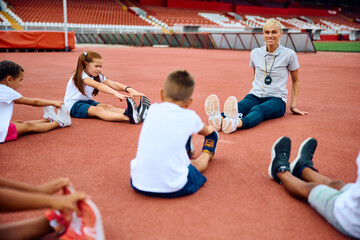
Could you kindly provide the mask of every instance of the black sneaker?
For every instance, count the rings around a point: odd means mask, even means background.
[[[217,132],[218,131],[215,131],[213,132],[207,136],[205,136],[205,138],[203,146],[202,151],[205,152],[209,153],[211,155],[211,159],[213,157],[215,153],[218,140],[219,136]]]
[[[149,100],[146,96],[141,96],[140,98],[140,102],[138,107],[137,109],[139,114],[139,118],[140,122],[143,122],[145,119],[149,108],[151,104]]]
[[[194,147],[192,141],[192,135],[191,135],[188,140],[185,147],[188,155],[190,159],[194,154]]]
[[[313,155],[316,149],[317,145],[317,140],[313,138],[308,138],[300,145],[296,159],[290,164],[290,172],[295,176],[300,179],[302,179],[302,172],[304,168],[308,167],[312,169],[317,172],[318,172],[318,170],[314,168],[312,158],[313,160]]]
[[[281,183],[280,179],[276,175],[280,172],[290,171],[289,161],[291,146],[291,142],[290,138],[286,137],[281,137],[273,144],[271,152],[271,157],[272,159],[268,169],[268,174],[271,179],[273,179],[279,183]]]
[[[127,107],[124,113],[128,118],[129,116],[129,122],[132,124],[138,124],[140,123],[139,118],[139,116],[136,103],[135,102],[133,99],[128,97],[129,98],[126,98],[127,103]]]

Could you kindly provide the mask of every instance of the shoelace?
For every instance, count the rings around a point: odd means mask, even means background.
[[[204,144],[205,147],[213,148],[214,146],[214,140],[208,139],[207,139]]]

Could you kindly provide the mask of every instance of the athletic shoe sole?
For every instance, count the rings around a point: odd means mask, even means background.
[[[74,211],[73,215],[73,219],[64,235],[59,239],[64,240],[87,239],[90,240],[105,240],[105,238],[102,221],[100,212],[97,207],[95,203],[89,199],[78,202],[78,206],[81,212],[82,216],[78,217]],[[71,187],[64,187],[64,194],[69,194],[74,192],[74,189]],[[83,228],[79,229],[79,224],[84,224]],[[83,235],[79,236],[79,230]],[[91,226],[85,226],[87,225],[93,225]]]
[[[58,122],[61,128],[66,127],[71,125],[71,119],[69,111],[65,105],[61,105],[60,109],[58,109],[58,111],[54,120]]]
[[[221,128],[221,119],[222,119],[220,111],[220,105],[218,97],[214,94],[208,96],[205,102],[205,111],[208,117],[209,117],[208,121],[211,126],[214,126],[217,131],[219,131]]]
[[[227,134],[234,132],[235,131],[236,131],[239,120],[238,112],[237,101],[236,97],[232,96],[231,96],[225,101],[224,106],[224,115],[227,117],[223,119],[222,131]]]
[[[192,140],[192,135],[191,135],[188,140],[186,144],[186,150],[189,157],[190,159],[194,154],[194,146]]]
[[[145,120],[147,113],[148,110],[151,104],[149,100],[146,96],[141,96],[140,101],[138,112],[139,116],[139,121],[142,122]]]
[[[71,124],[71,120],[70,113],[66,106],[65,105],[61,105],[60,109],[59,110],[60,114],[64,116],[65,122],[65,126],[70,126]]]
[[[268,175],[270,178],[275,180],[274,175],[273,177],[272,169],[273,165],[276,155],[275,148],[280,141],[288,141],[290,146],[291,146],[291,142],[290,138],[286,137],[281,137],[272,145],[271,156],[271,160],[270,164],[268,168]]]
[[[131,116],[127,116],[130,118],[130,123],[138,124],[140,123],[139,116],[137,108],[137,106],[134,100],[130,98],[127,98],[128,108],[131,107]]]
[[[52,122],[56,119],[55,118],[56,114],[53,106],[46,106],[43,108],[44,112],[43,118],[48,120]]]
[[[235,96],[231,96],[229,97],[228,97],[224,104],[224,115],[228,118],[238,118],[238,111],[237,100]]]

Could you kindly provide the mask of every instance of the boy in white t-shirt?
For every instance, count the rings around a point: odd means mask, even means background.
[[[290,165],[289,161],[291,142],[290,138],[286,137],[282,137],[273,144],[271,155],[273,157],[268,170],[269,177],[282,184],[288,193],[296,198],[307,200],[311,206],[335,228],[342,233],[347,236],[360,239],[360,153],[357,158],[358,175],[356,182],[347,184],[341,181],[333,180],[318,173],[313,164],[313,155],[317,146],[317,141],[313,138],[308,138],[300,145],[296,159]]]
[[[156,103],[151,105],[148,112],[140,134],[136,158],[131,161],[131,186],[138,192],[148,196],[171,198],[185,196],[194,193],[206,182],[206,178],[202,174],[207,168],[210,160],[214,155],[218,139],[218,134],[213,126],[206,126],[194,111],[187,109],[192,102],[192,95],[195,83],[193,77],[186,71],[173,71],[167,77],[164,86],[160,93],[162,103]],[[192,134],[199,134],[205,136],[205,140],[201,155],[194,160],[190,161],[190,158],[193,153],[191,139]]]

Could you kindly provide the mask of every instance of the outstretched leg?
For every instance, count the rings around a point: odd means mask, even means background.
[[[323,184],[335,189],[338,190],[342,189],[345,184],[343,181],[337,180],[333,180],[316,172],[310,168],[305,168],[302,173],[302,178],[309,182],[315,183],[318,184]]]
[[[281,137],[273,144],[271,152],[271,160],[268,171],[269,177],[280,183],[282,183],[288,193],[293,196],[301,199],[306,200],[309,195],[311,190],[317,185],[313,183],[308,183],[304,181],[297,178],[290,173],[290,165],[289,161],[291,146],[291,142],[290,138],[286,137]]]
[[[300,146],[298,150],[297,156],[294,161],[290,165],[290,170],[292,174],[298,178],[308,182],[319,184],[323,184],[333,188],[339,190],[346,184],[341,181],[331,179],[318,173],[318,170],[314,168],[313,163],[313,156],[315,152],[317,145],[317,140],[313,138],[309,138],[304,140]]]
[[[17,136],[21,136],[27,133],[40,133],[49,131],[59,127],[60,125],[57,121],[51,122],[48,120],[44,119],[35,122],[34,124],[34,121],[25,122],[12,122],[15,124],[17,132]]]
[[[0,226],[0,236],[4,239],[11,239],[15,240],[19,239],[23,240],[24,239],[37,239],[46,235],[54,232],[54,230],[50,227],[49,222],[45,216],[41,216],[43,217],[39,217],[18,222],[11,223],[5,224]]]
[[[289,171],[284,171],[286,172],[279,172],[277,176],[280,180],[284,187],[287,192],[294,197],[297,198],[304,200],[307,200],[309,195],[311,191],[317,184],[315,183],[308,183],[301,180],[293,176]]]
[[[312,159],[318,142],[313,138],[309,138],[304,141],[299,148],[297,157],[290,166],[289,160],[291,144],[291,140],[287,137],[282,137],[274,143],[272,150],[272,160],[269,167],[269,176],[280,183],[282,183],[287,192],[294,197],[307,200],[312,189],[318,185],[323,184],[335,189],[340,190],[345,184],[340,181],[335,181],[320,174],[316,170],[313,165]]]
[[[129,119],[128,117],[124,115],[125,110],[120,111],[116,112],[117,111],[111,111],[100,106],[90,106],[87,112],[89,117],[97,117],[103,120],[108,121],[129,121]]]
[[[284,116],[286,109],[286,104],[281,98],[271,97],[266,100],[260,104],[257,105],[252,108],[249,113],[242,118],[242,122],[238,124],[238,128],[246,129],[254,127],[266,120],[278,118]]]
[[[103,120],[108,121],[128,121],[131,123],[136,124],[140,123],[139,118],[139,116],[137,108],[135,101],[130,98],[126,98],[127,104],[127,108],[126,110],[118,108],[113,107],[112,105],[104,104],[99,104],[96,106],[90,106],[87,111],[87,115],[90,117],[97,117]]]

